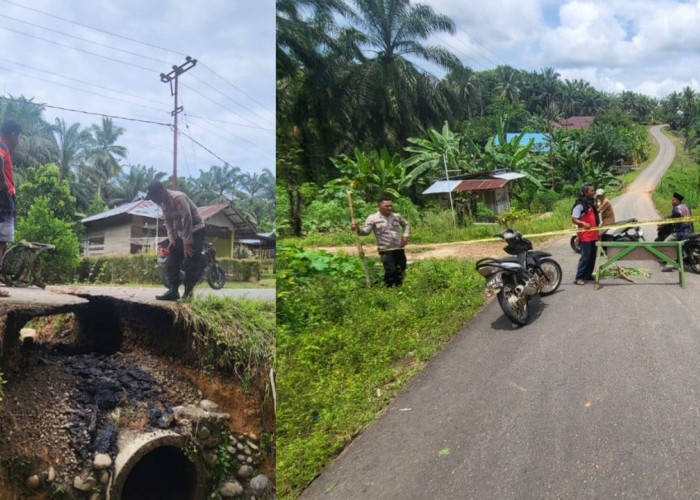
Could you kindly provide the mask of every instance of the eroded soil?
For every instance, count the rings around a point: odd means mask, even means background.
[[[113,355],[71,354],[65,350],[74,339],[73,321],[53,318],[39,326],[35,341],[28,340],[24,342],[17,372],[4,374],[6,381],[0,412],[0,460],[9,478],[0,479],[0,493],[11,490],[5,483],[22,483],[29,474],[40,473],[50,466],[54,468],[57,482],[71,484],[97,450],[114,455],[117,429],[167,428],[172,419],[172,407],[209,399],[220,405],[221,411],[231,415],[229,426],[232,433],[261,436],[265,432],[274,433],[274,421],[265,430],[258,395],[245,392],[237,381],[226,380],[182,366],[170,359],[153,355],[129,342],[127,348]],[[274,479],[274,457],[268,457],[259,468]]]

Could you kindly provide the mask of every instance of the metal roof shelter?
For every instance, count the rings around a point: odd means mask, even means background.
[[[439,180],[435,182],[428,188],[421,193],[423,194],[441,194],[453,192],[490,190],[502,188],[507,185],[510,181],[525,177],[524,174],[516,172],[490,172],[477,174],[483,176],[488,174],[488,178],[459,179],[449,180]]]

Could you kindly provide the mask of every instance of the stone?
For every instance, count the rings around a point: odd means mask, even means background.
[[[99,453],[95,455],[93,462],[93,467],[97,470],[103,470],[109,468],[112,464],[112,460],[110,456],[103,453]]]
[[[254,452],[256,452],[260,450],[259,446],[258,446],[253,442],[249,440],[246,442],[247,447],[253,451]]]
[[[250,482],[250,486],[254,495],[260,496],[265,494],[269,490],[270,486],[270,480],[264,474],[259,474],[252,478]]]
[[[239,454],[235,456],[239,462],[243,462],[245,461],[247,457],[246,456],[242,454]]]
[[[243,465],[237,470],[236,474],[239,478],[244,479],[251,477],[254,471],[253,467],[249,465]]]
[[[32,489],[38,489],[41,483],[39,476],[36,474],[33,475],[27,478],[26,483],[27,488]]]
[[[238,442],[236,445],[236,448],[240,451],[242,451],[244,449],[244,445],[242,443]]]
[[[197,439],[201,441],[204,441],[208,439],[211,435],[210,431],[207,427],[203,427],[198,431],[197,435]]]
[[[101,494],[98,492],[94,492],[89,498],[89,500],[100,500],[101,498]]]
[[[90,476],[84,479],[80,476],[76,476],[73,483],[74,488],[80,491],[87,492],[91,490],[95,486],[97,482],[95,478]]]
[[[102,484],[106,484],[109,482],[110,478],[110,474],[107,470],[103,471],[102,472],[99,479]]]
[[[50,483],[54,481],[56,476],[55,470],[51,465],[48,470],[46,472],[46,481]]]
[[[219,405],[210,400],[204,399],[199,403],[199,407],[206,411],[214,413],[218,413],[220,409]]]
[[[219,489],[219,493],[222,498],[234,498],[243,494],[244,489],[238,481],[230,480],[225,482],[221,485]]]
[[[218,460],[218,455],[214,452],[210,450],[206,450],[208,451],[203,452],[202,457],[204,461],[207,465],[212,466],[216,465],[216,464]]]
[[[236,450],[234,446],[229,445],[227,448],[226,448],[229,454],[234,455],[236,452]]]
[[[245,461],[248,464],[253,464],[254,461],[252,457],[247,457]]]

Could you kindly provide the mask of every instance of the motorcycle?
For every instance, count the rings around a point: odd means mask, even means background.
[[[205,278],[211,288],[217,290],[223,288],[226,282],[226,275],[222,267],[216,260],[216,252],[215,247],[211,243],[205,242],[202,251],[203,258],[206,264],[199,282],[202,282]],[[165,246],[159,246],[158,256],[156,260],[157,264],[163,266],[169,252]],[[162,278],[162,282],[166,288],[170,288],[165,269],[163,269]],[[184,281],[184,270],[180,269],[181,281]]]
[[[528,304],[529,300],[536,295],[545,296],[553,294],[560,286],[562,279],[562,269],[556,260],[548,253],[541,251],[533,251],[531,242],[516,230],[508,228],[497,235],[508,244],[503,249],[510,255],[516,256],[499,259],[493,258],[483,258],[476,262],[476,269],[486,280],[486,288],[496,291],[499,304],[506,316],[512,321],[521,326],[527,324],[530,314]]]
[[[685,235],[681,240],[685,242],[683,245],[683,261],[684,265],[688,265],[694,273],[700,274],[700,233],[694,232]],[[670,235],[673,230],[673,226],[669,224],[658,225],[657,232],[657,237],[654,241],[664,241],[668,235]]]
[[[601,236],[601,241],[630,242],[645,241],[644,234],[640,226],[630,225],[625,227],[621,227],[604,230]],[[581,252],[577,233],[571,237],[570,244],[573,251],[580,254]],[[633,224],[638,221],[634,217],[616,222],[616,224]]]

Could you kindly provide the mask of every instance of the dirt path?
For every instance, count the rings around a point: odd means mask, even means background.
[[[504,243],[497,241],[495,242],[463,242],[428,244],[409,244],[406,248],[407,261],[412,261],[431,258],[456,258],[470,260],[475,260],[485,257],[494,257],[499,258],[508,255],[503,251]],[[357,256],[358,252],[357,246],[339,246],[337,247],[316,247],[315,250],[323,250],[334,254],[340,252]],[[541,249],[549,247],[557,241],[568,236],[557,236],[544,241],[533,243],[536,249]],[[377,255],[376,247],[366,245],[364,249],[366,255],[376,257]]]

